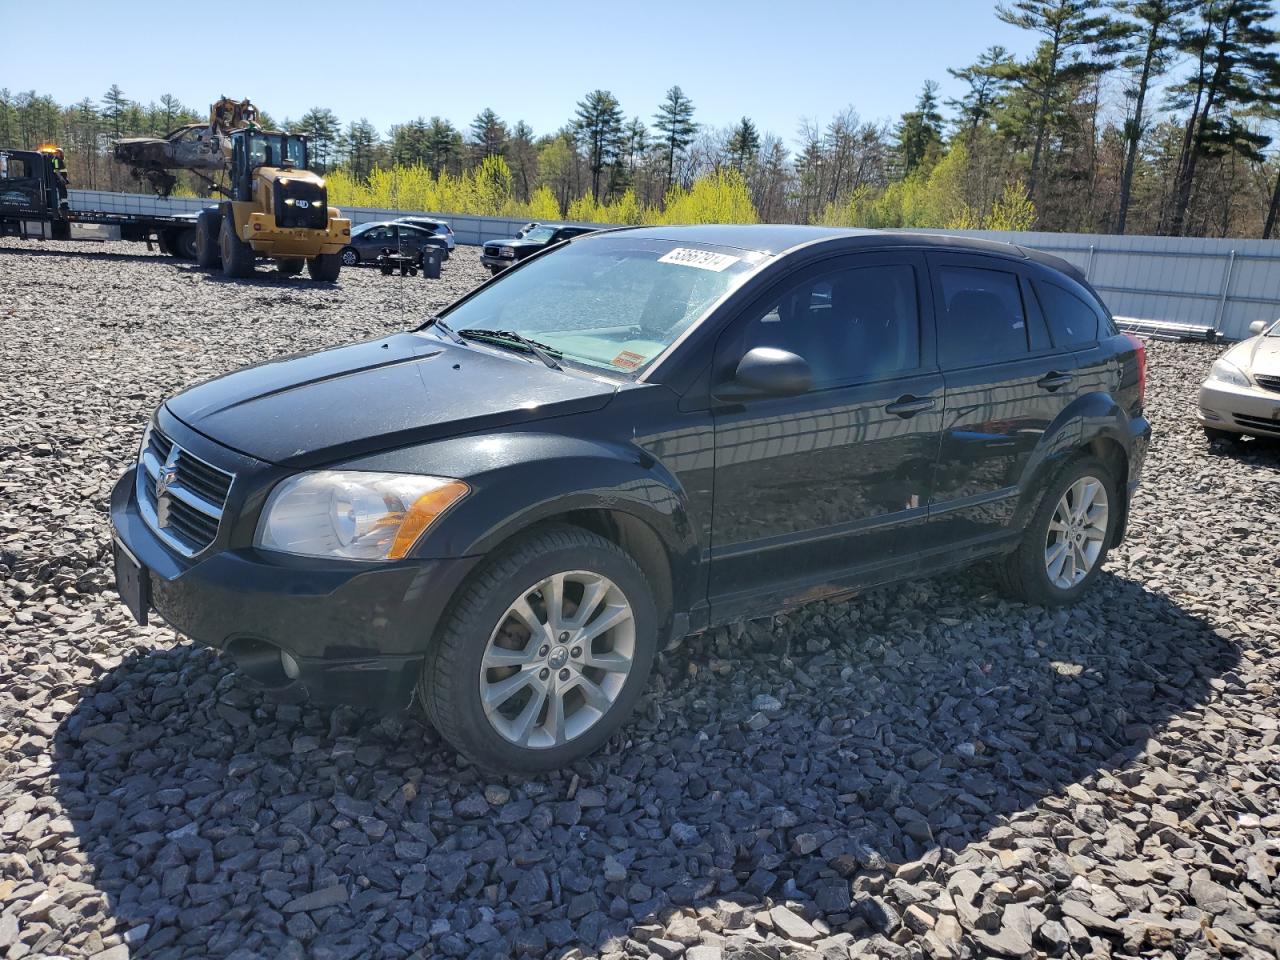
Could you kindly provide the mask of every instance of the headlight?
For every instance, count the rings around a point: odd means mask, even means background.
[[[1217,381],[1234,386],[1249,387],[1249,381],[1245,374],[1237,367],[1224,359],[1218,359],[1212,366],[1208,379],[1212,381]]]
[[[299,474],[280,483],[270,495],[258,525],[254,545],[262,549],[306,556],[361,560],[391,560],[403,558],[432,523],[469,492],[469,486],[461,480],[429,476],[352,471],[321,471]]]
[[[505,258],[514,258],[515,254],[514,248],[509,246],[504,246],[499,248],[499,256]]]

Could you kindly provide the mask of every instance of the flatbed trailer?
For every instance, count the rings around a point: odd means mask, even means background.
[[[0,235],[35,240],[70,240],[143,242],[169,255],[184,259],[194,259],[196,239],[196,213],[152,214],[135,214],[73,209],[65,199],[51,158],[43,152],[0,148]]]

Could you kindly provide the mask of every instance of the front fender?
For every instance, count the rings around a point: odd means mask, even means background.
[[[461,478],[471,485],[473,491],[449,511],[420,542],[414,553],[425,559],[484,555],[520,532],[540,522],[582,510],[606,510],[630,515],[648,525],[662,542],[670,559],[677,609],[687,609],[692,600],[683,596],[701,552],[697,532],[690,519],[687,493],[674,475],[658,460],[638,446],[532,431],[461,437],[378,454],[346,464],[349,468],[421,473]]]

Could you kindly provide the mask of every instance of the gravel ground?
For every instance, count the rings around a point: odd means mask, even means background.
[[[336,289],[296,279],[235,285],[130,246],[0,244],[0,957],[642,957],[677,958],[1090,956],[1275,957],[1280,949],[1280,613],[1275,505],[1280,495],[1280,446],[1208,447],[1189,418],[1196,385],[1215,351],[1202,345],[1150,345],[1150,407],[1157,434],[1126,542],[1087,601],[1057,613],[1000,601],[983,570],[885,590],[698,638],[661,660],[640,713],[602,755],[538,781],[488,781],[464,764],[419,720],[276,704],[254,693],[215,656],[162,628],[133,626],[111,589],[106,506],[111,483],[133,458],[144,419],[167,393],[245,362],[400,329],[483,279],[475,250],[459,250],[438,282],[346,270]]]

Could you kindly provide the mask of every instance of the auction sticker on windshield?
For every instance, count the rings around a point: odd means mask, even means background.
[[[676,247],[661,257],[656,262],[683,265],[716,272],[720,272],[738,262],[739,258],[734,256],[695,248],[682,248]]]

